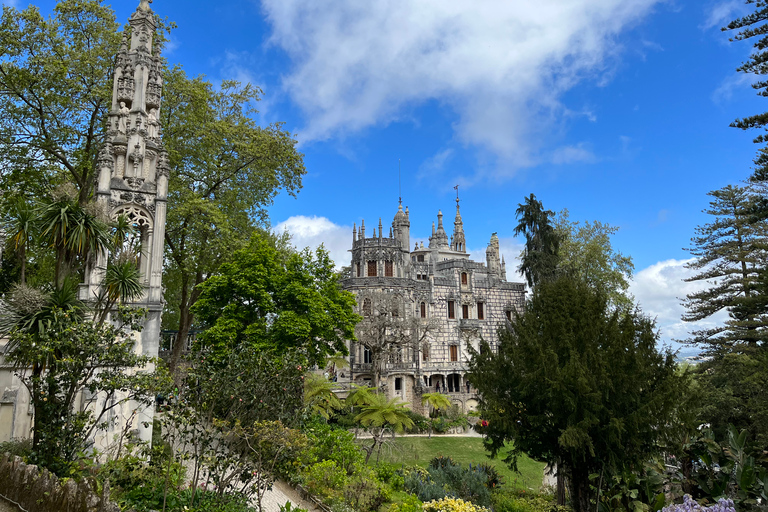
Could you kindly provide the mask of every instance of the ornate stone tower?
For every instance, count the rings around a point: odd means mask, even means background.
[[[112,218],[123,215],[134,225],[140,240],[139,266],[144,287],[143,296],[131,305],[148,310],[144,328],[136,337],[136,352],[154,357],[158,354],[161,315],[163,303],[162,274],[169,169],[166,152],[162,144],[159,120],[162,86],[162,65],[159,55],[159,47],[153,47],[156,25],[148,0],[142,0],[130,20],[130,37],[125,33],[117,58],[113,81],[113,94],[106,142],[98,157],[99,173],[96,188],[96,200],[101,203]],[[80,292],[81,299],[89,300],[98,295],[106,270],[108,254],[101,254],[88,271]],[[137,414],[130,414],[142,440],[151,440],[152,410],[139,410]]]

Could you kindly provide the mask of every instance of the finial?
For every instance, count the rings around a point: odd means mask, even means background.
[[[457,196],[456,198],[457,206],[458,208],[459,200],[459,194],[458,192],[459,186],[458,184],[454,187],[453,187],[456,191]]]
[[[153,1],[154,0],[141,0],[138,9],[145,11],[149,11],[151,10],[150,5]]]

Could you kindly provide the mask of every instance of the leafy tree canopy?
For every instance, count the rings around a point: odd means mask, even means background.
[[[514,441],[514,448],[507,460],[513,467],[520,452],[557,466],[569,479],[575,510],[586,511],[591,499],[589,475],[593,473],[619,474],[623,468],[637,469],[657,449],[657,441],[677,399],[679,384],[672,353],[659,353],[656,347],[657,338],[652,321],[636,312],[611,308],[604,292],[573,276],[563,275],[553,281],[538,283],[524,312],[516,315],[506,331],[501,331],[497,353],[484,343],[481,351],[472,353],[469,378],[481,397],[480,412],[488,421],[486,445],[495,455],[509,442]]]
[[[614,250],[611,243],[611,236],[617,233],[619,228],[597,221],[574,222],[570,220],[568,210],[562,210],[557,216],[555,222],[555,230],[560,240],[559,249],[559,267],[578,276],[590,285],[606,294],[610,302],[614,306],[629,308],[633,306],[633,298],[629,292],[629,287],[634,269],[632,258]]]
[[[290,349],[297,349],[303,352],[311,364],[322,364],[327,356],[346,352],[345,339],[354,339],[354,326],[358,318],[353,310],[355,303],[353,295],[340,289],[337,275],[327,252],[321,248],[314,253],[308,250],[299,252],[279,250],[273,237],[255,233],[248,245],[234,254],[232,262],[222,265],[220,273],[200,285],[200,297],[193,310],[207,328],[200,336],[200,342],[210,349],[213,358],[224,358],[228,352],[246,345],[277,353]]]

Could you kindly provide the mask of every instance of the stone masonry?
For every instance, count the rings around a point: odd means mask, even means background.
[[[460,411],[468,412],[477,406],[477,396],[466,378],[469,345],[478,350],[480,339],[486,340],[493,349],[498,342],[497,332],[511,316],[512,312],[524,307],[525,287],[523,283],[507,282],[505,263],[499,252],[499,241],[495,233],[491,236],[484,263],[470,260],[467,252],[458,196],[453,233],[449,240],[443,225],[443,213],[438,211],[438,225],[433,224],[428,246],[417,244],[411,249],[409,211],[400,206],[386,235],[380,219],[371,236],[367,236],[365,222],[353,229],[351,266],[341,286],[357,295],[359,314],[369,316],[378,297],[397,297],[403,307],[399,308],[406,317],[431,326],[424,340],[418,344],[395,348],[382,363],[380,385],[389,397],[399,397],[416,410],[421,410],[420,398],[423,393],[439,391],[448,395]],[[373,380],[373,363],[370,351],[359,343],[350,343],[350,368],[338,372],[335,379],[344,386],[352,384],[371,384]]]

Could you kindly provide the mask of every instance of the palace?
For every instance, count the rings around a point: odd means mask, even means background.
[[[391,337],[392,341],[378,358],[366,333],[358,334],[358,342],[350,343],[350,368],[336,377],[343,384],[372,384],[377,381],[389,398],[399,397],[416,410],[421,410],[421,394],[428,392],[445,392],[462,412],[468,412],[477,406],[477,397],[466,377],[469,345],[478,350],[481,337],[493,347],[498,343],[497,332],[517,309],[524,307],[525,284],[507,282],[505,260],[500,257],[498,236],[493,234],[487,247],[485,263],[471,260],[467,251],[458,197],[453,232],[450,241],[444,228],[442,212],[438,212],[437,226],[433,224],[428,246],[417,244],[411,249],[409,210],[400,204],[387,236],[381,222],[368,237],[364,221],[353,229],[351,266],[342,282],[343,288],[354,293],[358,302],[358,311],[364,318],[362,325],[373,316],[395,317],[389,326],[379,329],[383,338]],[[407,333],[399,338],[395,332],[398,326],[407,326]]]

